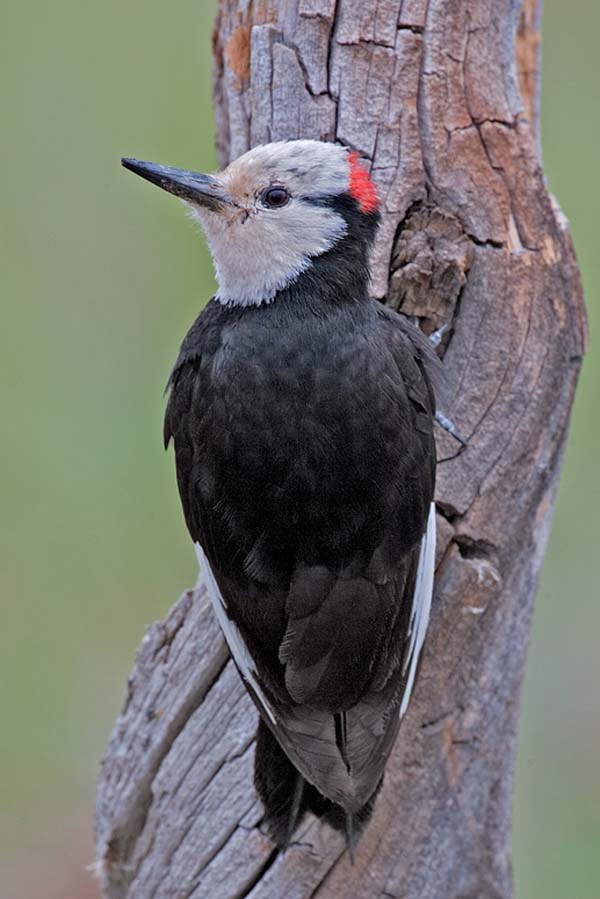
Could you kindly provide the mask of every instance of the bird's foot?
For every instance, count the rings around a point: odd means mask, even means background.
[[[463,447],[467,447],[468,441],[461,436],[452,420],[448,418],[441,412],[438,409],[435,414],[435,419],[437,423],[460,443]]]
[[[439,328],[428,336],[428,339],[433,348],[437,348],[441,341],[443,336],[450,326],[446,323]]]

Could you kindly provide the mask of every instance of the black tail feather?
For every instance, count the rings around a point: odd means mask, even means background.
[[[347,743],[347,720],[345,711],[344,712],[334,714],[334,729],[337,748],[348,772],[350,772],[350,764],[348,758],[346,749]]]
[[[260,718],[257,732],[255,758],[254,782],[265,811],[264,822],[269,835],[280,849],[284,849],[290,844],[293,834],[308,811],[345,835],[349,852],[353,861],[355,847],[361,831],[369,820],[381,782],[368,802],[356,814],[348,813],[344,808],[325,797],[311,784],[304,779],[289,759],[266,724]]]
[[[355,852],[357,837],[355,822],[355,816],[350,813],[346,813],[345,827],[346,843],[352,865],[354,864],[355,856]]]
[[[288,845],[293,832],[300,823],[306,811],[304,780],[283,751],[265,723],[259,718],[256,740],[254,776],[254,783],[265,810],[265,825],[270,836],[277,846],[284,848]]]
[[[304,790],[306,782],[300,773],[296,771],[296,782],[288,821],[286,839],[286,846],[290,843],[297,826],[299,824],[302,812],[302,802]]]

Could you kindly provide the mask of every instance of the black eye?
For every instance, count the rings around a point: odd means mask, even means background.
[[[261,196],[261,200],[264,205],[270,208],[280,208],[286,205],[290,198],[288,191],[282,187],[272,187],[265,190]]]

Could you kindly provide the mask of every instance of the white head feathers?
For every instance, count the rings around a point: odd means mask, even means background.
[[[212,209],[189,202],[193,217],[202,224],[212,256],[219,286],[217,298],[220,302],[245,305],[271,302],[278,291],[291,282],[310,265],[311,259],[325,252],[347,232],[345,219],[331,207],[310,202],[317,198],[335,197],[349,189],[351,174],[348,150],[338,145],[307,140],[260,145],[234,161],[216,176],[236,205]],[[265,192],[274,187],[284,189],[289,197],[282,206],[271,209],[265,201]]]

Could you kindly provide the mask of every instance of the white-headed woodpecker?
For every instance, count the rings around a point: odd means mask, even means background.
[[[254,780],[265,808],[265,820],[275,842],[284,846],[308,809],[347,834],[350,844],[371,812],[388,757],[413,690],[430,613],[435,549],[434,487],[436,460],[433,432],[436,359],[424,337],[405,318],[368,296],[368,256],[379,221],[377,190],[356,154],[338,145],[304,140],[257,146],[213,176],[124,158],[125,167],[182,199],[203,228],[214,262],[219,289],[186,335],[171,376],[164,431],[165,443],[174,442],[178,484],[187,526],[195,544],[204,581],[238,670],[259,711]]]

